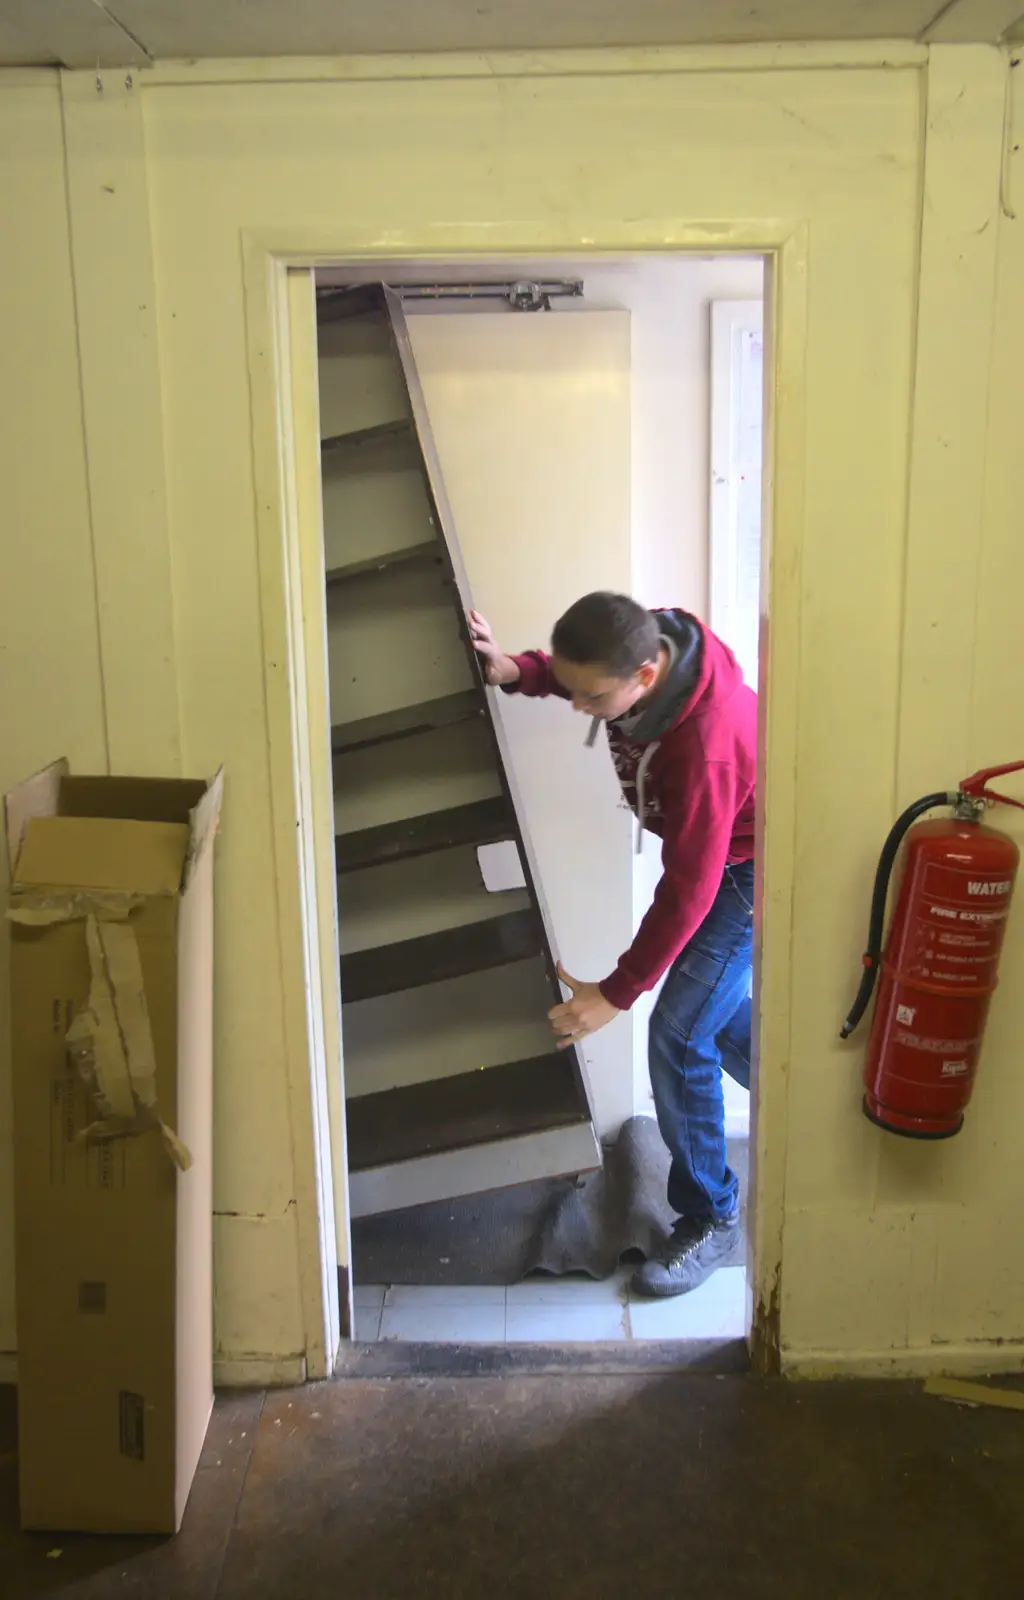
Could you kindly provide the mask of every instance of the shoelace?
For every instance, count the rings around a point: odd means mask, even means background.
[[[672,1249],[669,1259],[673,1261],[682,1261],[693,1255],[713,1234],[713,1224],[708,1223],[699,1234],[690,1239],[688,1243]]]

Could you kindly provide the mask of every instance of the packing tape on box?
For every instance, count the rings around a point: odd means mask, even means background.
[[[109,1139],[127,1136],[158,1126],[170,1158],[183,1171],[192,1165],[191,1153],[159,1115],[156,1099],[156,1060],[137,939],[129,918],[136,897],[102,897],[71,894],[41,898],[11,907],[8,919],[26,926],[46,926],[84,918],[90,969],[90,988],[87,1000],[65,1035],[71,1056],[101,1114],[80,1136],[85,1139]]]

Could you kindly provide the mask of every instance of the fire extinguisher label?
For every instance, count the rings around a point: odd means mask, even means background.
[[[975,876],[947,863],[930,862],[925,866],[916,913],[906,930],[901,969],[907,977],[949,989],[976,992],[990,988],[1000,950],[1014,880],[1004,874],[989,877]]]
[[[977,1044],[981,1035],[976,1033],[969,1038],[939,1037],[928,1037],[897,1028],[893,1035],[894,1041],[913,1050],[932,1055],[950,1055],[955,1052],[961,1053]]]
[[[1014,881],[1002,875],[989,878],[973,877],[967,872],[944,863],[929,862],[925,868],[923,884],[924,894],[937,902],[934,910],[941,910],[947,918],[951,912],[955,921],[962,911],[974,912],[980,899],[988,902],[984,909],[994,915],[1006,915],[1007,905],[1000,906],[998,902],[1008,902]]]
[[[969,1064],[966,1059],[959,1060],[944,1060],[941,1069],[941,1075],[946,1078],[963,1076],[969,1071]]]

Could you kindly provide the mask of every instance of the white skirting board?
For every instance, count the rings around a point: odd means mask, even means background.
[[[601,1164],[600,1147],[592,1125],[588,1121],[569,1128],[562,1127],[456,1151],[442,1152],[352,1174],[350,1181],[351,1215],[356,1218],[529,1182],[557,1173],[570,1175],[595,1169]]]

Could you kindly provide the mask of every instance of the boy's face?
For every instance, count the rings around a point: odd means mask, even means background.
[[[658,675],[658,665],[654,662],[647,663],[627,678],[616,677],[603,663],[578,664],[566,661],[556,655],[552,659],[552,666],[556,679],[570,694],[574,710],[608,721],[621,717],[650,692]]]

